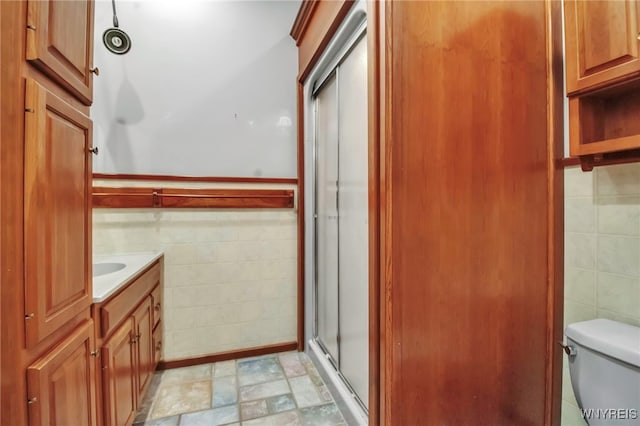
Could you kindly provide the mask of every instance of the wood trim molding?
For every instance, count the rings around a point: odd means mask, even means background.
[[[380,213],[381,209],[380,196],[380,148],[381,110],[380,106],[381,84],[381,65],[384,59],[384,54],[380,48],[381,24],[380,25],[381,2],[369,0],[367,5],[368,11],[367,48],[368,68],[367,72],[368,84],[368,153],[368,169],[369,177],[368,200],[369,230],[368,234],[369,254],[369,291],[369,399],[368,403],[369,413],[369,425],[381,425],[380,407],[381,389],[380,377],[381,373],[380,354],[380,276],[380,250],[381,230]]]
[[[281,190],[267,189],[263,190],[249,189],[196,189],[162,188],[102,187],[93,187],[93,208],[100,208],[294,208],[294,190]]]
[[[579,166],[581,163],[579,158],[577,157],[563,157],[560,161],[561,166],[562,168],[575,166]]]
[[[276,184],[298,184],[298,178],[279,178],[245,177],[226,177],[204,176],[187,176],[165,175],[128,174],[113,174],[93,173],[93,179],[122,180],[162,181],[175,182],[203,182],[226,183],[253,183]]]
[[[355,0],[338,0],[334,1],[329,1],[317,2],[318,6],[314,8],[313,20],[309,20],[301,37],[296,42],[299,47],[298,55],[299,59],[299,74],[298,81],[304,82],[316,63],[320,56],[324,51],[353,4]]]
[[[298,129],[298,154],[297,163],[299,180],[298,189],[298,206],[297,229],[298,242],[297,259],[297,329],[298,350],[303,351],[305,347],[305,205],[305,173],[304,160],[305,156],[304,137],[304,89],[302,83],[298,81],[297,86],[297,113],[299,118]]]
[[[547,306],[546,325],[547,333],[545,373],[546,379],[544,418],[546,425],[560,424],[561,417],[563,353],[559,344],[563,337],[564,273],[564,167],[565,159],[562,158],[564,146],[564,125],[563,102],[564,97],[563,80],[564,75],[562,59],[563,48],[562,43],[562,5],[557,2],[545,0],[547,67],[547,172],[548,176],[547,215]],[[566,162],[572,162],[580,159],[566,159]],[[563,166],[558,168],[558,158]]]
[[[163,370],[217,362],[243,358],[272,354],[276,353],[296,350],[298,346],[297,342],[288,342],[263,346],[217,353],[203,356],[166,361],[160,361],[157,368],[159,370]]]
[[[640,149],[634,149],[625,151],[613,152],[598,154],[580,156],[579,161],[583,171],[592,171],[594,167],[613,165],[625,164],[637,162],[640,162]]]
[[[565,157],[560,160],[561,167],[566,168],[566,167],[581,166],[583,171],[592,171],[594,167],[624,164],[640,162],[640,149],[631,150],[589,155],[585,155],[578,157]]]
[[[318,0],[303,0],[290,32],[291,37],[295,40],[297,46],[299,46],[302,38],[305,32],[308,27],[309,22],[318,4]]]

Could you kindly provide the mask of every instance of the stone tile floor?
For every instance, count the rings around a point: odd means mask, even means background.
[[[283,353],[168,370],[156,373],[146,399],[133,425],[158,426],[214,426],[218,425],[241,426],[347,426],[346,422],[325,384],[310,359],[304,353],[288,352]]]

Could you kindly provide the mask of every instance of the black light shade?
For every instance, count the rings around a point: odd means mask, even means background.
[[[123,31],[117,28],[108,28],[103,34],[103,41],[105,45],[109,51],[115,54],[121,55],[126,53],[130,50],[131,46],[131,40],[127,34]]]

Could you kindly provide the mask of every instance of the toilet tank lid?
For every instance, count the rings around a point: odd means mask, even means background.
[[[579,344],[588,348],[635,366],[640,367],[640,328],[630,325],[606,319],[596,319],[592,320],[574,323],[567,326],[565,333],[567,337]]]

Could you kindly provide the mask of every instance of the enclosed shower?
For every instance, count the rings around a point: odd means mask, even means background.
[[[309,111],[312,116],[306,118],[310,126],[307,164],[312,164],[312,208],[306,222],[311,222],[312,254],[306,261],[312,264],[312,276],[307,278],[307,289],[312,291],[312,313],[306,319],[312,321],[312,338],[309,345],[327,367],[327,371],[345,389],[345,393],[366,417],[368,394],[368,245],[368,206],[367,53],[366,17],[362,8],[354,7],[351,14],[328,48],[312,75],[308,95]]]

